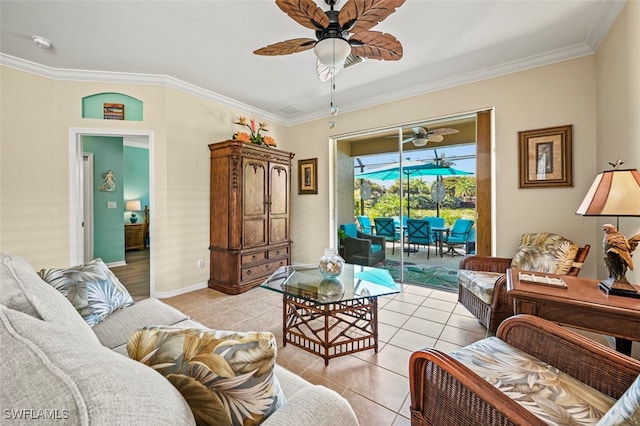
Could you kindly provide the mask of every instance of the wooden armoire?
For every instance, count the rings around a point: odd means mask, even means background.
[[[210,144],[210,272],[209,287],[230,294],[239,294],[259,285],[279,267],[290,264],[290,209],[291,165],[294,154],[271,148],[230,140]]]

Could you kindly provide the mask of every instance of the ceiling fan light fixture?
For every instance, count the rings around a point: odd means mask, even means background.
[[[329,67],[335,68],[339,68],[343,66],[347,58],[351,52],[351,45],[345,40],[338,37],[331,37],[320,40],[314,45],[314,52],[321,63]]]
[[[416,138],[412,141],[415,146],[422,147],[426,145],[428,143],[429,139],[428,137],[418,137],[420,138]]]

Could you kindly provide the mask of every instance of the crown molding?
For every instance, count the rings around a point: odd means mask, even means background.
[[[581,43],[570,47],[553,51],[516,61],[509,62],[492,67],[475,70],[471,72],[453,76],[449,78],[414,86],[405,90],[399,90],[392,93],[368,98],[356,103],[340,107],[340,114],[361,110],[409,98],[485,80],[560,62],[594,54],[595,50],[586,43]],[[317,112],[310,114],[302,115],[290,120],[289,125],[296,125],[311,121],[329,117],[327,112]]]
[[[616,1],[604,2],[602,3],[599,11],[598,16],[595,20],[593,25],[588,34],[586,42],[591,48],[595,52],[611,29],[615,21],[626,4],[626,0],[614,0]]]
[[[598,26],[593,28],[588,42],[534,56],[521,60],[504,63],[493,67],[475,70],[471,72],[393,92],[394,93],[366,98],[341,108],[341,114],[374,107],[401,100],[480,81],[593,54],[596,52],[594,46],[599,45],[624,5],[624,1],[616,2],[616,10],[610,7],[601,9],[603,17]],[[163,75],[95,71],[87,70],[56,69],[19,58],[0,53],[0,64],[57,80],[64,80],[142,85],[151,85],[171,88],[188,94],[244,111],[248,114],[259,115],[270,121],[288,127],[329,117],[325,111],[319,111],[287,119],[269,112],[265,111],[172,77]]]
[[[0,64],[9,67],[55,80],[121,84],[144,85],[164,87],[174,89],[181,92],[238,109],[249,115],[259,115],[271,122],[287,126],[286,122],[279,116],[214,92],[166,75],[85,70],[54,68],[2,53],[0,53]]]

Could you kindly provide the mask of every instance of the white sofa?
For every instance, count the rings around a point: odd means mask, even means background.
[[[64,296],[40,278],[31,265],[19,257],[0,253],[0,415],[2,424],[33,424],[35,420],[54,420],[55,424],[102,425],[184,425],[195,424],[191,410],[183,397],[165,377],[146,365],[128,358],[125,344],[132,333],[147,325],[176,325],[194,327],[203,327],[190,320],[182,313],[156,299],[145,299],[115,312],[93,328],[88,325]],[[347,401],[337,393],[323,386],[313,385],[276,364],[275,373],[286,397],[286,403],[264,421],[263,425],[358,425],[357,418]]]

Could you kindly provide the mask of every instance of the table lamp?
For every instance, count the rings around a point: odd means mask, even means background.
[[[640,217],[640,173],[635,169],[618,169],[623,163],[620,159],[614,163],[610,163],[614,168],[613,170],[605,171],[598,174],[576,213],[585,216],[613,216],[617,218],[615,227],[609,224],[603,226],[604,233],[603,246],[605,264],[609,272],[609,278],[600,282],[599,287],[608,294],[612,294],[640,298],[640,293],[637,288],[630,284],[626,277],[627,268],[634,269],[631,255],[640,241],[640,234],[628,239],[618,232],[619,216],[634,217]]]
[[[131,211],[131,214],[130,219],[131,223],[136,223],[138,218],[137,217],[135,213],[135,211],[140,211],[141,209],[141,204],[140,200],[128,200],[125,204],[125,210],[130,211]]]

